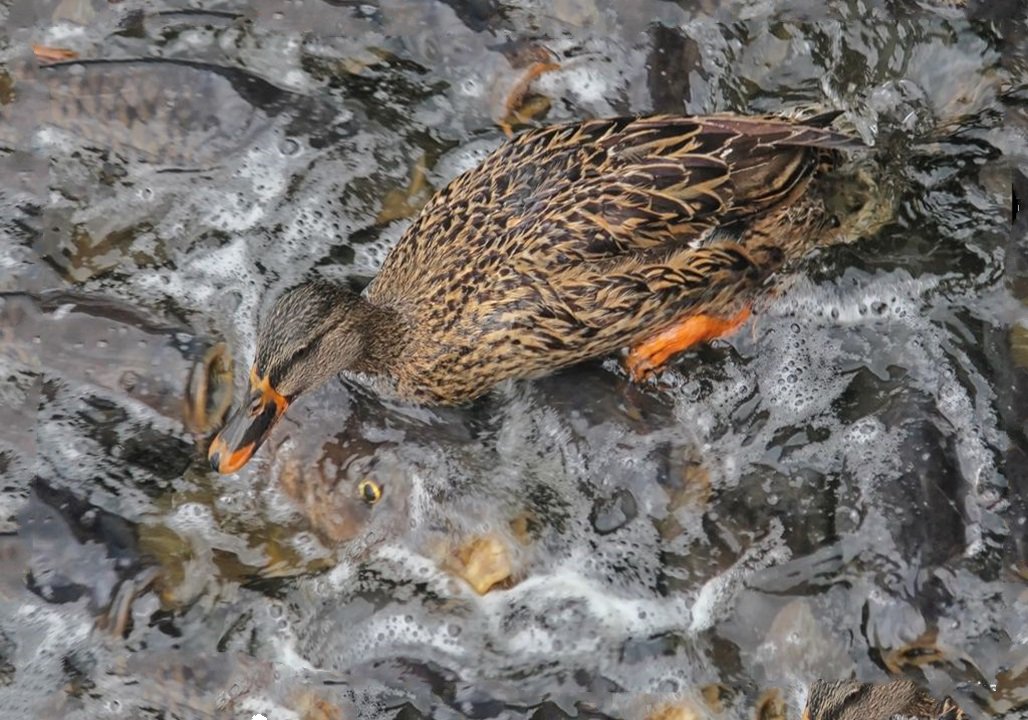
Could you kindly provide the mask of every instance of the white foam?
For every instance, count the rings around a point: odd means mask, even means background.
[[[609,101],[619,96],[624,85],[624,80],[618,73],[613,63],[598,59],[579,60],[562,67],[560,71],[543,75],[536,81],[536,86],[542,93],[551,97],[571,97],[600,117],[615,114],[615,110]]]

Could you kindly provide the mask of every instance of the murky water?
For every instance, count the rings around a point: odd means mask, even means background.
[[[0,694],[5,718],[461,718],[797,718],[812,679],[911,677],[937,695],[952,694],[972,717],[1025,717],[1028,701],[1028,225],[1010,226],[1010,185],[1015,168],[1028,168],[1028,28],[1022,3],[783,2],[414,0],[181,3],[21,0],[0,5],[0,523]],[[770,111],[813,104],[846,111],[847,120],[874,148],[876,172],[897,201],[895,217],[869,241],[816,253],[741,334],[685,355],[656,384],[632,386],[613,360],[502,388],[470,408],[430,412],[381,402],[337,381],[297,403],[254,462],[235,477],[213,476],[202,455],[207,432],[227,403],[227,341],[241,386],[262,307],[303,277],[366,280],[426,196],[501,141],[512,93],[535,122],[640,112]],[[69,49],[77,57],[51,66],[33,59],[32,45]],[[541,59],[560,65],[528,82],[525,69]],[[369,481],[382,493],[375,505],[362,501]]]

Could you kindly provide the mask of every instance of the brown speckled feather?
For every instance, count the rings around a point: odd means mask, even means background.
[[[921,720],[968,720],[968,716],[949,696],[938,702],[925,690],[909,680],[902,680],[879,683],[863,683],[851,681],[834,681],[816,680],[810,687],[803,715],[804,720],[892,720],[900,717]]]
[[[621,118],[559,125],[528,132],[501,146],[480,165],[457,178],[431,199],[391,252],[365,295],[374,305],[394,309],[409,327],[406,343],[386,370],[402,395],[420,401],[457,402],[477,396],[505,377],[531,377],[639,342],[689,312],[728,312],[749,298],[771,271],[821,240],[829,220],[819,200],[806,194],[810,179],[835,161],[835,148],[860,146],[851,138],[832,131],[775,118],[726,116]]]

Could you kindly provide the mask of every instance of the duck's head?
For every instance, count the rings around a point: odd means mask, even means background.
[[[208,454],[212,468],[222,473],[232,473],[242,468],[265,439],[274,425],[297,396],[319,385],[344,370],[355,369],[365,355],[370,305],[351,289],[321,282],[298,286],[282,295],[261,324],[257,340],[256,357],[249,374],[249,389],[240,405],[211,443]]]

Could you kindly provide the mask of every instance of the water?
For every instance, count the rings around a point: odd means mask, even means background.
[[[157,3],[66,0],[0,6],[0,394],[3,410],[0,448],[0,695],[8,718],[267,718],[654,717],[797,718],[812,679],[911,677],[937,695],[952,694],[973,717],[1022,717],[1028,710],[1028,465],[1026,327],[1028,229],[1010,227],[1011,173],[1028,165],[1026,14],[1020,3],[762,2],[351,2]],[[236,477],[212,476],[203,457],[204,433],[224,408],[224,368],[210,362],[217,339],[228,342],[241,388],[260,313],[282,290],[309,276],[361,281],[372,275],[420,202],[502,140],[509,92],[548,122],[619,113],[765,111],[814,104],[837,108],[875,150],[880,181],[896,199],[895,216],[869,240],[816,253],[739,334],[683,356],[657,383],[632,387],[611,358],[537,381],[508,384],[468,409],[424,411],[381,402],[337,381],[295,404],[256,459]],[[71,49],[81,61],[40,68],[32,44]],[[207,380],[213,391],[190,411],[181,395]],[[560,63],[525,87],[524,69],[540,59]],[[370,481],[382,494],[373,506],[360,499]]]

